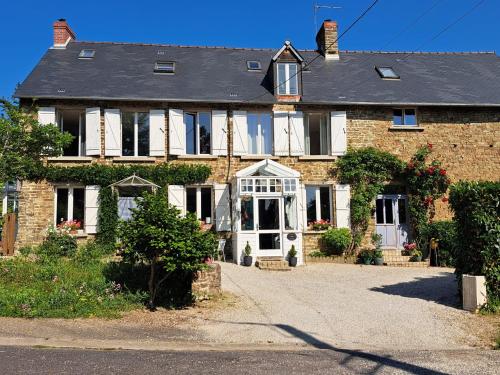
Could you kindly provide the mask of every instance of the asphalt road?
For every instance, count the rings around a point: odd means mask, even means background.
[[[500,374],[500,352],[468,350],[427,352],[419,351],[383,353],[333,349],[293,351],[183,351],[148,351],[114,350],[102,351],[94,350],[16,347],[0,347],[0,374],[72,374],[201,374],[288,374],[450,374]]]

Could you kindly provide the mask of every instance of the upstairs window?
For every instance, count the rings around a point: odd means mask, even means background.
[[[331,131],[330,133],[329,113],[306,113],[304,134],[305,138],[305,151],[306,155],[329,155],[331,147],[330,137]]]
[[[149,113],[143,112],[122,112],[122,156],[149,156]]]
[[[94,57],[95,55],[95,50],[89,49],[83,49],[79,54],[78,58],[79,57],[81,59],[90,59]]]
[[[260,71],[261,69],[261,65],[260,61],[257,61],[253,60],[251,61],[247,61],[247,69],[250,71]]]
[[[184,112],[184,119],[186,131],[186,154],[211,154],[211,112]]]
[[[298,95],[298,68],[296,63],[277,63],[277,73],[278,95]]]
[[[248,152],[251,154],[260,155],[264,154],[268,155],[272,155],[273,142],[271,120],[271,114],[267,113],[248,113],[247,117],[248,131]]]
[[[155,66],[154,71],[157,73],[175,74],[175,63],[173,62],[161,62],[159,61],[155,63]]]
[[[417,126],[416,111],[414,108],[406,108],[404,109],[394,109],[393,112],[393,125],[398,126]]]
[[[58,111],[58,123],[60,130],[69,133],[74,137],[70,144],[63,149],[63,156],[85,156],[85,121],[86,117],[84,112],[72,110],[66,110],[62,111]]]

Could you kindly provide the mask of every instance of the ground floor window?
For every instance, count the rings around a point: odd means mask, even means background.
[[[308,225],[321,220],[325,221],[332,222],[331,197],[331,188],[328,186],[306,186],[306,197],[307,217],[307,221]]]
[[[55,224],[58,225],[63,222],[71,220],[77,220],[80,224],[80,228],[84,227],[85,196],[85,189],[82,187],[58,187],[56,190],[56,211]]]
[[[253,206],[254,202],[252,197],[243,197],[241,201],[241,230],[254,230],[254,210]]]
[[[212,224],[212,188],[208,187],[187,187],[186,190],[186,211],[195,214],[198,219],[208,224]]]

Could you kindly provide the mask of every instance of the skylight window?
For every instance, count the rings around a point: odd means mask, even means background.
[[[175,73],[175,63],[173,62],[161,62],[159,61],[155,63],[155,66],[154,71],[158,73],[162,73],[173,74]]]
[[[376,70],[381,78],[388,79],[398,79],[401,77],[397,74],[396,74],[392,67],[378,67],[377,65]]]
[[[247,69],[251,71],[260,71],[261,69],[261,65],[260,61],[247,61]]]
[[[89,49],[83,49],[79,54],[79,58],[84,59],[90,59],[94,57],[95,55],[95,50]]]

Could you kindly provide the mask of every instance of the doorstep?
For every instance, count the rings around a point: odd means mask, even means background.
[[[289,267],[288,262],[282,257],[257,257],[256,263],[255,263],[258,268],[262,270],[281,271],[290,271],[292,267]]]

